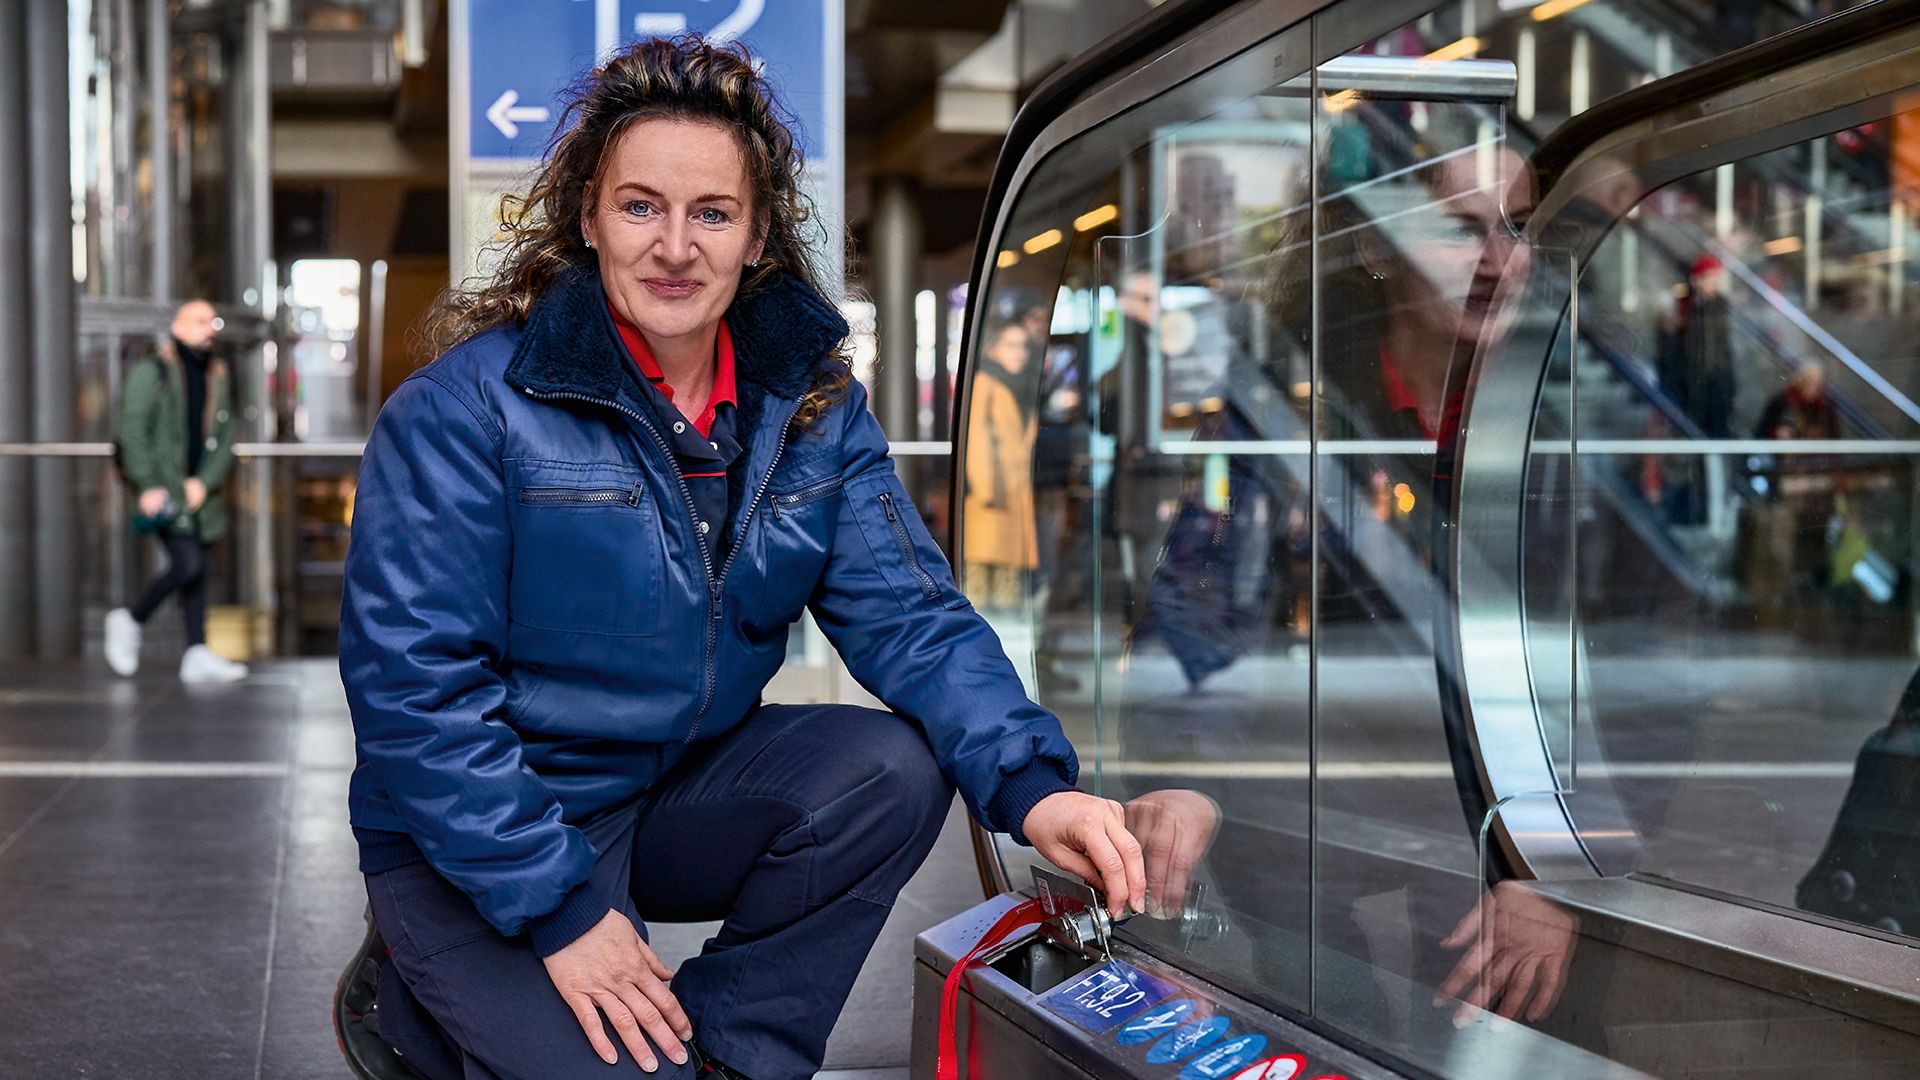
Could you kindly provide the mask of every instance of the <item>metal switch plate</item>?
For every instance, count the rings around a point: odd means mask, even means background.
[[[1084,883],[1035,865],[1032,870],[1035,893],[1048,917],[1040,926],[1041,935],[1072,951],[1092,959],[1104,961],[1111,959],[1111,921],[1099,892]]]

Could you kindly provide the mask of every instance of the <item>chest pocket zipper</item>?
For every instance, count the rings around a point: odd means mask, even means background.
[[[931,599],[937,599],[939,592],[938,586],[933,579],[920,565],[910,533],[895,504],[890,492],[881,492],[878,497],[885,511],[889,524],[908,569],[918,582],[923,592]]]
[[[774,494],[770,499],[770,505],[776,518],[799,507],[829,496],[839,491],[842,486],[842,477],[835,476],[796,490]]]
[[[623,504],[630,507],[638,507],[643,485],[636,481],[630,489],[586,489],[559,487],[525,488],[520,493],[520,504],[534,506],[582,506]]]

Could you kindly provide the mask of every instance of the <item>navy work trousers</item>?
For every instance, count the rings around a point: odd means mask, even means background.
[[[890,713],[843,705],[797,706],[765,705],[724,736],[697,746],[638,802],[582,826],[599,855],[591,880],[645,934],[645,919],[672,922],[725,920],[699,956],[682,963],[670,985],[707,1053],[755,1080],[800,1080],[820,1068],[829,1033],[898,893],[930,851],[952,795],[919,728]],[[592,1049],[525,936],[503,937],[482,919],[468,898],[424,863],[367,877],[373,916],[392,953],[379,990],[381,1032],[416,1069],[434,1080],[559,1080],[646,1077],[608,1027],[621,1060],[611,1069]],[[661,1053],[659,1080],[693,1075]]]

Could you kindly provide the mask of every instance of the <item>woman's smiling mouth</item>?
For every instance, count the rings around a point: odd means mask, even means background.
[[[700,282],[688,279],[644,278],[642,283],[655,294],[665,298],[680,298],[688,296],[699,290],[702,286]]]

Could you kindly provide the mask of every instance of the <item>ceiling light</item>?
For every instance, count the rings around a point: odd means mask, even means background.
[[[1119,208],[1113,203],[1103,205],[1077,217],[1073,223],[1075,230],[1083,232],[1088,231],[1115,220],[1119,215]]]
[[[1531,15],[1532,19],[1537,22],[1544,22],[1584,5],[1590,0],[1547,0],[1532,10]]]
[[[1425,55],[1420,59],[1431,62],[1444,62],[1474,56],[1481,48],[1481,41],[1478,37],[1466,36]]]
[[[1028,239],[1023,245],[1024,251],[1028,254],[1036,254],[1060,243],[1063,238],[1063,233],[1058,229],[1050,229]]]

